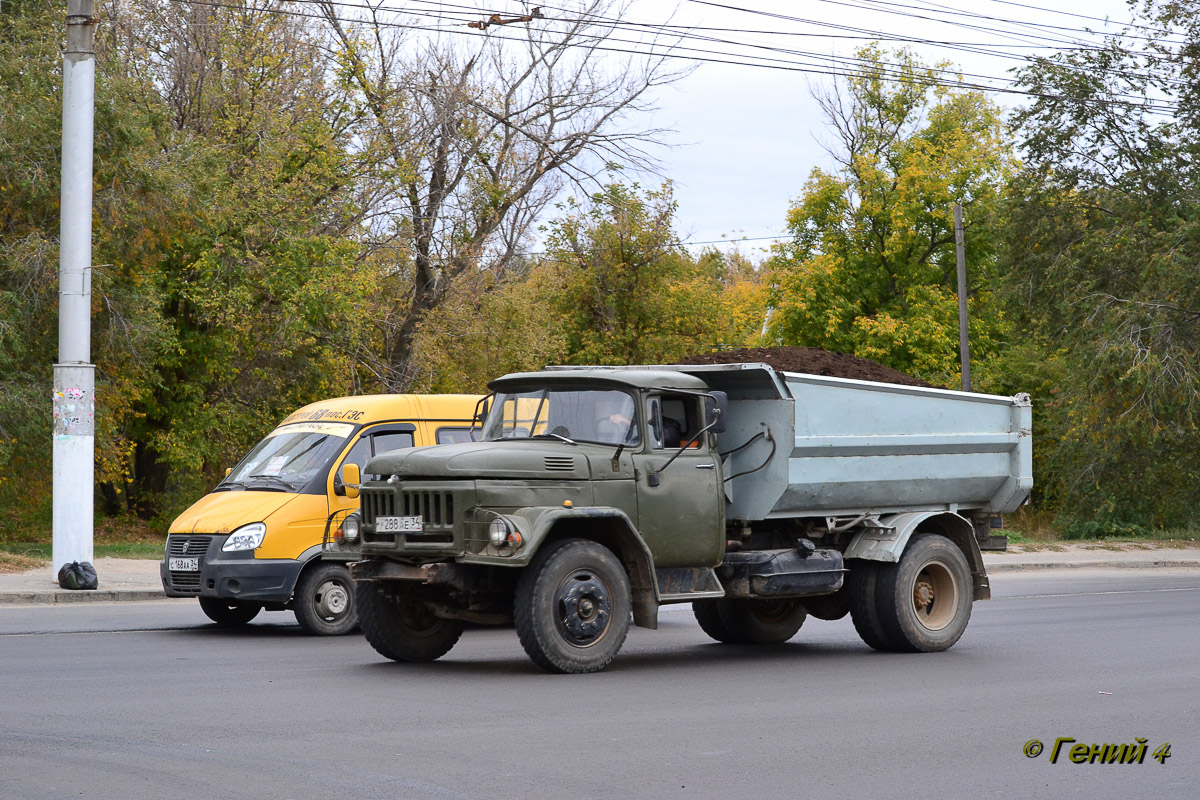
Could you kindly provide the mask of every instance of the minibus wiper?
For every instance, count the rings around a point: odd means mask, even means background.
[[[254,474],[247,477],[250,479],[255,479],[272,480],[286,487],[288,491],[295,491],[296,487],[292,484],[275,475],[261,474]]]

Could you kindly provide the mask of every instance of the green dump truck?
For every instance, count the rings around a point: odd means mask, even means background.
[[[365,637],[380,654],[398,661],[429,661],[443,656],[458,642],[466,622],[514,625],[525,651],[538,666],[554,672],[592,672],[605,668],[621,648],[631,624],[656,629],[659,605],[690,602],[702,630],[721,643],[775,644],[793,637],[807,618],[836,619],[849,614],[861,638],[876,650],[937,652],[953,646],[967,627],[973,601],[991,596],[980,551],[1004,539],[992,535],[996,516],[1017,509],[1032,488],[1029,396],[1004,397],[780,372],[762,364],[692,366],[552,368],[493,380],[480,442],[393,452],[371,460],[366,471],[383,478],[362,485],[361,517],[348,520],[337,546],[357,553],[352,569]],[[358,483],[354,466],[345,482]]]

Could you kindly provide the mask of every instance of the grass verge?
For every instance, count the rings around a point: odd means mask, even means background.
[[[94,558],[162,559],[164,552],[166,535],[142,520],[125,518],[98,518],[95,523],[93,535]],[[52,559],[52,536],[49,530],[32,530],[25,526],[0,526],[0,573],[18,572],[47,565]]]

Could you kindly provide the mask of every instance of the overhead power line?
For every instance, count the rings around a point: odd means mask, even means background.
[[[606,34],[580,34],[578,45],[598,51],[703,64],[711,63],[851,78],[876,76],[892,82],[913,82],[995,94],[1069,100],[1097,105],[1136,108],[1151,114],[1168,115],[1177,112],[1177,104],[1167,100],[1147,98],[1139,95],[1118,94],[1108,97],[1076,97],[1041,93],[1018,87],[1010,78],[934,68],[936,77],[931,81],[906,75],[898,64],[866,62],[854,56],[842,56],[699,35],[689,32],[695,27],[669,23],[648,23],[593,16],[558,17],[559,22],[592,22],[610,30],[650,32],[656,34],[649,40]],[[476,31],[466,27],[483,13],[477,8],[428,0],[404,9],[333,0],[322,0],[322,5],[370,13],[371,19],[335,16],[338,21],[349,24],[368,24],[388,28],[481,37],[504,41],[526,41],[509,30]],[[796,22],[813,23],[802,18],[699,0],[689,2]],[[328,14],[267,5],[251,9],[261,13],[280,14],[325,20]],[[183,4],[233,10],[248,10],[244,5],[216,0],[173,0]],[[431,25],[380,17],[384,14],[410,18],[429,18],[444,24]],[[824,23],[828,27],[867,36],[882,32]],[[542,5],[547,24],[555,21],[549,11],[567,11],[579,15],[578,10]],[[914,44],[937,44],[931,40],[896,36],[894,40]],[[1141,73],[1114,71],[1120,77],[1145,78]]]

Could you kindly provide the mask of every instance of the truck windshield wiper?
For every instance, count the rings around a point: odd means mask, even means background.
[[[254,479],[271,480],[283,485],[289,491],[295,491],[295,486],[289,482],[284,480],[276,475],[260,474],[254,474],[247,477],[250,479]]]
[[[531,438],[555,438],[569,444],[577,446],[577,442],[567,437],[557,433],[550,432],[546,433],[537,434]]]

